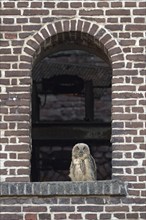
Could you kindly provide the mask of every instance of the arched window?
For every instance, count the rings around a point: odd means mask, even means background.
[[[76,45],[71,43],[70,47],[64,43],[59,49],[54,44],[54,50],[51,50],[42,57],[35,65],[32,72],[33,80],[32,105],[32,157],[31,164],[32,168],[31,177],[32,181],[66,181],[70,180],[68,176],[69,172],[69,168],[71,161],[71,152],[73,145],[79,142],[83,142],[89,145],[92,154],[95,159],[97,166],[97,180],[111,179],[111,143],[110,145],[111,132],[111,68],[105,55],[104,57],[99,53],[94,52],[86,46],[84,50],[80,45]]]

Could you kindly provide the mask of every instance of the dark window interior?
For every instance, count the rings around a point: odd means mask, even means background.
[[[32,74],[33,78],[32,105],[32,144],[31,177],[32,181],[69,181],[69,168],[71,161],[71,152],[73,145],[79,142],[83,142],[89,145],[92,154],[96,161],[97,167],[97,180],[111,179],[111,146],[110,142],[111,132],[111,68],[104,60],[93,54],[82,50],[67,50],[65,51],[61,51],[51,54],[44,58],[34,66]]]

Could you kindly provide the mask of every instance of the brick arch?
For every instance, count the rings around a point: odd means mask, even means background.
[[[45,48],[49,49],[49,39],[53,38],[53,37],[62,33],[73,32],[80,32],[90,37],[91,36],[94,44],[98,47],[106,54],[110,61],[112,66],[112,70],[116,69],[123,68],[125,64],[124,59],[123,52],[118,42],[108,30],[103,27],[98,25],[94,22],[92,22],[85,20],[78,19],[75,19],[71,20],[63,20],[52,23],[47,24],[36,33],[32,36],[29,37],[25,42],[21,59],[22,63],[25,63],[25,69],[29,69],[30,71],[33,67],[33,64],[41,52],[41,49],[47,47]],[[28,72],[31,74],[31,71]],[[50,47],[51,49],[51,45],[50,43]]]
[[[98,25],[94,22],[78,19],[73,19],[71,20],[62,20],[47,24],[36,33],[32,36],[27,39],[26,40],[23,48],[23,52],[21,60],[30,64],[29,66],[31,69],[33,63],[37,57],[41,52],[41,48],[48,49],[51,44],[51,42],[49,46],[49,39],[56,35],[67,32],[80,32],[87,35],[91,36],[93,40],[93,44],[102,50],[107,56],[112,65],[112,69],[116,69],[125,67],[123,52],[118,42],[108,30],[103,27]]]

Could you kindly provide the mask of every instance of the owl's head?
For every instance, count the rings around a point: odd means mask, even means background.
[[[72,156],[76,157],[76,158],[88,155],[90,154],[90,150],[87,144],[83,143],[79,143],[75,145],[72,150]]]

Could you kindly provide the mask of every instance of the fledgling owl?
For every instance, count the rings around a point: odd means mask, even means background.
[[[97,170],[95,161],[91,154],[90,155],[90,150],[87,144],[81,143],[79,143],[75,145],[72,150],[72,159],[70,167],[70,172],[69,177],[70,177],[72,181],[95,181],[97,177],[97,173],[96,170]]]

